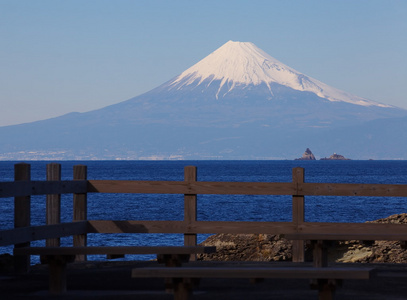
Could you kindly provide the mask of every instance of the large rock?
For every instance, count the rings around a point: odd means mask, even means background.
[[[283,261],[292,259],[292,246],[291,242],[284,239],[277,235],[259,234],[240,234],[236,235],[228,234],[218,234],[209,237],[200,245],[209,246],[217,246],[217,253],[200,255],[199,254],[198,259],[203,260],[229,261]]]
[[[403,249],[400,241],[377,241],[371,246],[367,245],[363,246],[363,245],[356,246],[358,247],[359,257],[352,258],[354,262],[367,262],[378,263],[382,262],[391,263],[407,263],[407,249]],[[403,213],[389,216],[389,217],[370,222],[367,223],[382,223],[403,224],[407,224],[407,214]],[[355,251],[355,245],[350,245],[348,252],[343,256],[347,255],[350,256],[349,254]],[[366,255],[360,255],[363,251]]]
[[[294,159],[297,160],[316,160],[315,156],[314,155],[310,149],[308,147],[304,153],[301,158]]]
[[[278,235],[258,234],[241,234],[237,235],[227,234],[217,234],[210,237],[201,244],[207,246],[217,246],[217,252],[212,254],[197,256],[201,260],[234,261],[292,261],[292,243]],[[407,263],[407,250],[402,248],[400,241],[376,241],[372,244],[364,244],[357,241],[335,242],[329,250],[329,261],[333,262],[386,263]],[[407,224],[407,214],[405,213],[390,216],[370,223],[384,223]],[[311,254],[309,249],[306,249],[306,259],[311,259]]]
[[[329,157],[321,158],[321,160],[351,160],[347,158],[346,158],[342,155],[334,153],[335,154],[333,154]]]

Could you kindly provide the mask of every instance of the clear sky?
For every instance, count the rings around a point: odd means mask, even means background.
[[[332,86],[372,100],[401,107],[407,109],[407,0],[352,0],[330,1],[323,0],[293,1],[223,0],[188,1],[82,0],[0,0],[0,126],[16,124],[49,118],[76,111],[81,112],[92,110],[123,101],[148,91],[177,75],[215,50],[229,40],[252,42],[269,54],[292,68]]]

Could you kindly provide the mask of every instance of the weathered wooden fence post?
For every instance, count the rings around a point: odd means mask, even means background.
[[[87,192],[82,194],[73,194],[73,221],[82,221],[87,220]],[[87,166],[83,165],[76,165],[73,169],[73,180],[87,180]],[[73,236],[73,246],[87,246],[87,234],[82,234]],[[86,261],[86,255],[77,255],[75,261]]]
[[[31,201],[31,196],[24,196],[20,197],[14,197],[14,228],[25,227],[29,227],[31,222],[31,211],[30,207]],[[30,164],[23,163],[19,163],[14,165],[14,181],[31,181],[31,168]],[[30,255],[16,255],[14,259],[14,266],[15,272],[20,274],[27,273],[30,268]],[[28,241],[27,243],[23,243],[14,245],[15,248],[22,247],[26,247],[31,245]]]
[[[46,225],[55,224],[59,224],[61,220],[61,194],[56,194],[48,195],[47,193],[46,200]],[[47,164],[46,173],[46,177],[47,181],[61,181],[61,165],[56,163],[51,163]],[[60,238],[46,239],[46,246],[56,246],[56,247],[60,246]]]
[[[298,195],[299,185],[304,182],[304,168],[296,167],[298,168],[293,168],[292,173],[292,179],[294,184],[296,185],[297,195],[293,195],[292,202],[292,218],[293,222],[297,227],[303,223],[304,223],[304,211],[305,213],[304,204],[304,196]],[[305,262],[305,249],[304,244],[305,244],[303,240],[294,240],[292,248],[292,262]]]
[[[184,194],[184,221],[189,225],[193,224],[197,219],[197,194]],[[186,166],[184,169],[184,181],[190,183],[197,181],[197,168],[194,166]],[[197,235],[193,234],[186,233],[184,236],[184,246],[197,246]],[[190,256],[190,260],[196,260],[196,255],[194,254]]]

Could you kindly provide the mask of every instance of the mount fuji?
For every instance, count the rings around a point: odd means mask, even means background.
[[[305,148],[311,148],[317,156],[324,157],[336,152],[354,159],[407,159],[407,110],[369,100],[334,88],[301,73],[272,57],[251,43],[229,41],[209,55],[171,80],[146,93],[120,103],[85,113],[72,113],[51,119],[19,125],[0,127],[0,159],[291,159],[299,156]]]

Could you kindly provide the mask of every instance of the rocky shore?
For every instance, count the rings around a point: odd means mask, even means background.
[[[201,255],[197,258],[200,260],[233,261],[290,261],[292,258],[292,243],[278,235],[258,234],[241,234],[237,235],[225,234],[218,234],[208,237],[201,245],[217,247],[217,252],[213,254]],[[372,244],[365,244],[358,241],[335,242],[329,250],[329,261],[334,262],[373,263],[407,263],[407,249],[403,249],[400,241],[376,241]],[[407,214],[404,213],[391,216],[371,222],[376,223],[384,223],[407,224]],[[311,252],[306,250],[306,259],[311,259]]]
[[[241,234],[237,235],[227,234],[217,234],[211,236],[204,241],[201,245],[218,247],[216,253],[202,255],[198,255],[198,260],[219,261],[259,261],[263,262],[280,261],[292,261],[292,242],[278,235],[260,234]],[[376,241],[372,244],[368,244],[353,240],[354,241],[334,242],[329,250],[329,262],[359,263],[407,263],[407,249],[403,248],[400,241]],[[369,222],[376,223],[384,223],[407,224],[407,213],[393,215],[382,219]],[[0,271],[12,272],[13,267],[13,256],[9,254],[2,254],[0,257]],[[310,250],[306,248],[306,260],[311,260],[312,254]]]

